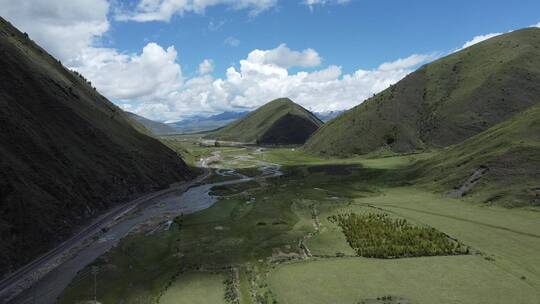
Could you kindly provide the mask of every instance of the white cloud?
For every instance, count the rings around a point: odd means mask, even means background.
[[[312,10],[315,6],[319,5],[334,4],[346,4],[352,1],[350,0],[304,0],[303,3],[304,5],[309,6]]]
[[[0,15],[12,22],[16,27],[29,33],[30,37],[56,57],[66,62],[70,60],[73,54],[93,43],[109,29],[109,23],[107,19],[107,14],[109,7],[107,0],[80,0],[76,1],[54,0],[15,1],[11,0],[0,0]]]
[[[538,22],[538,23],[531,26],[532,27],[536,27],[540,28],[540,22]]]
[[[182,74],[180,65],[176,63],[177,53],[174,47],[165,49],[154,43],[149,43],[145,46],[140,54],[125,54],[111,48],[95,47],[97,43],[110,27],[107,18],[110,4],[105,0],[81,0],[75,1],[53,0],[35,0],[31,3],[23,1],[0,0],[0,15],[4,16],[21,30],[29,33],[30,37],[43,47],[54,56],[62,60],[65,65],[80,72],[88,79],[107,97],[116,100],[136,100],[141,101],[167,98],[172,92],[176,92],[182,86]]]
[[[476,36],[472,39],[468,41],[460,48],[457,50],[461,50],[491,38],[503,34],[501,33],[488,33],[490,34],[480,35]]]
[[[157,100],[165,98],[182,87],[182,73],[180,65],[176,63],[177,52],[173,46],[164,49],[156,43],[148,43],[143,49],[141,54],[122,54],[113,49],[89,47],[83,50],[76,59],[78,65],[72,66],[87,78],[107,97],[118,100]]]
[[[177,119],[183,116],[202,112],[213,113],[234,109],[253,109],[275,98],[286,96],[315,111],[325,111],[349,108],[396,82],[412,71],[416,66],[432,59],[431,55],[415,55],[384,64],[373,70],[360,69],[351,74],[343,74],[341,67],[332,65],[309,72],[303,71],[291,74],[288,69],[292,67],[315,67],[321,65],[322,57],[314,49],[292,50],[284,44],[268,50],[253,50],[235,67],[229,67],[224,77],[214,78],[210,73],[214,65],[210,60],[202,62],[199,68],[200,75],[189,79],[183,76],[176,49],[172,47],[165,48],[155,43],[148,43],[139,53],[124,53],[112,48],[97,47],[96,42],[110,28],[107,20],[108,6],[105,0],[90,0],[70,1],[64,12],[60,5],[66,2],[58,0],[38,0],[33,6],[12,1],[0,0],[0,12],[24,31],[29,32],[32,37],[91,81],[104,95],[120,104],[123,108],[154,119],[167,120]],[[149,7],[159,8],[165,1],[143,0]],[[197,4],[226,3],[220,0],[201,1]],[[68,39],[64,35],[71,35],[77,33]],[[47,31],[52,27],[56,31]]]
[[[212,60],[210,59],[205,59],[204,61],[199,64],[198,73],[202,75],[207,74],[213,72],[214,68],[214,65]]]
[[[248,56],[247,60],[253,63],[274,65],[285,68],[294,67],[312,67],[320,65],[322,60],[318,53],[312,49],[306,49],[300,52],[289,49],[285,44],[280,44],[277,48],[269,50],[253,50]]]
[[[419,65],[420,63],[424,63],[432,60],[437,56],[435,55],[414,54],[405,58],[399,59],[395,61],[381,64],[378,69],[382,71],[387,71],[398,70],[409,69]]]
[[[256,50],[247,55],[246,59],[240,61],[239,68],[229,67],[224,78],[214,78],[209,75],[203,75],[187,80],[183,85],[181,89],[164,99],[138,103],[132,110],[142,115],[156,119],[166,120],[177,119],[182,116],[202,112],[212,113],[235,109],[253,109],[273,99],[286,96],[314,111],[327,111],[344,109],[353,107],[369,97],[401,79],[413,70],[418,65],[434,58],[432,56],[416,55],[383,64],[379,68],[372,70],[365,70],[361,69],[351,74],[342,74],[341,67],[331,65],[325,68],[311,72],[299,72],[291,75],[285,67],[277,65],[272,60],[268,62],[252,54],[266,53],[273,50]]]
[[[232,47],[238,47],[240,44],[240,40],[237,39],[237,38],[230,36],[231,37],[227,37],[224,41],[225,44]]]
[[[130,10],[121,12],[116,15],[117,20],[131,20],[139,22],[158,21],[162,21],[169,22],[174,15],[183,15],[186,13],[192,13],[203,14],[208,7],[220,5],[224,5],[238,10],[245,9],[249,10],[249,15],[254,16],[276,5],[277,0],[140,0],[136,6]]]

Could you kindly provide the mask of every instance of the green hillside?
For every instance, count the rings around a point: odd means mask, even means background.
[[[49,55],[22,33],[0,17],[0,237],[0,273],[5,274],[64,240],[79,226],[113,205],[124,201],[136,194],[167,186],[171,183],[192,178],[192,173],[176,154],[157,140],[143,134],[133,128],[124,112],[104,98],[81,76],[64,68],[61,63]]]
[[[414,175],[421,176],[418,182],[429,185],[435,184],[438,190],[448,192],[448,196],[461,197],[467,197],[474,196],[474,201],[488,203],[499,203],[509,206],[540,205],[540,103],[523,112],[501,123],[461,143],[440,151],[433,157],[416,165]]]
[[[245,117],[230,124],[219,130],[210,133],[205,137],[219,140],[249,143],[253,143],[273,145],[280,144],[302,144],[323,124],[318,118],[307,110],[287,98],[281,98],[272,101],[262,106]]]
[[[340,155],[363,154],[382,149],[398,152],[408,152],[429,147],[443,147],[458,143],[481,132],[540,101],[540,28],[528,28],[495,37],[445,57],[422,67],[399,82],[328,123],[311,137],[305,146],[307,151],[321,154]]]

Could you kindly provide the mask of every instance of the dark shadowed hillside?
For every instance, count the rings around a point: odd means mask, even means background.
[[[495,37],[426,65],[386,90],[343,114],[320,129],[305,145],[307,151],[324,154],[337,155],[364,154],[380,149],[387,149],[396,152],[408,152],[429,147],[443,147],[460,142],[483,131],[540,101],[540,28],[528,28]]]
[[[540,206],[540,103],[527,110],[514,116],[463,142],[441,151],[430,159],[417,164],[414,171],[415,175],[421,176],[420,183],[435,185],[452,197],[463,197],[475,196],[475,201],[502,204],[506,206]]]
[[[77,226],[98,213],[137,194],[164,187],[175,182],[190,179],[193,175],[177,155],[158,141],[135,130],[124,113],[97,92],[82,78],[64,68],[61,64],[4,20],[0,18],[0,233],[0,273],[5,273],[37,256],[69,236]]]
[[[280,98],[272,101],[262,106],[245,117],[228,125],[223,128],[208,134],[206,138],[211,138],[220,140],[271,145],[302,144],[323,124],[318,118],[307,110],[287,98]]]

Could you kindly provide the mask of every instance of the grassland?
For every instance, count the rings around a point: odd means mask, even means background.
[[[343,159],[333,159],[305,155],[303,151],[292,149],[268,149],[264,151],[239,148],[202,148],[195,145],[201,156],[219,152],[221,158],[215,165],[219,167],[237,167],[256,179],[248,184],[215,187],[214,192],[220,196],[216,204],[205,210],[178,218],[170,229],[157,231],[152,234],[134,234],[124,239],[119,246],[95,262],[101,268],[98,296],[105,303],[127,302],[131,303],[183,301],[183,297],[195,303],[204,299],[210,304],[225,300],[226,291],[233,285],[233,297],[243,303],[378,303],[376,299],[390,296],[411,303],[538,303],[540,296],[540,214],[536,208],[508,209],[463,199],[453,199],[409,184],[402,178],[408,176],[410,166],[420,160],[428,159],[436,154],[414,154],[391,157],[376,155]],[[332,215],[352,213],[361,214],[376,213],[398,220],[406,219],[410,225],[433,228],[471,248],[467,255],[384,259],[358,257],[338,225],[328,220]],[[59,303],[72,303],[88,299],[92,288],[92,279],[86,268],[62,296]],[[282,164],[283,176],[267,179],[259,179],[261,161]],[[217,278],[233,278],[226,284]],[[208,286],[205,295],[200,286]]]
[[[276,295],[287,295],[277,299],[281,303],[294,303],[299,299],[293,290],[306,290],[301,294],[308,303],[327,303],[339,299],[353,303],[362,299],[391,295],[400,296],[416,303],[534,303],[539,300],[540,295],[537,290],[540,283],[540,258],[536,253],[540,248],[538,229],[538,213],[520,209],[509,209],[485,206],[443,197],[415,188],[406,187],[400,188],[383,189],[380,196],[355,199],[349,210],[359,212],[375,208],[391,215],[428,225],[446,233],[472,247],[475,254],[455,257],[426,257],[387,261],[374,259],[359,259],[307,262],[282,266],[269,281]],[[328,248],[323,240],[328,239],[330,247],[336,240],[329,235],[339,235],[340,231],[328,229],[326,238],[307,245],[316,248]],[[305,283],[308,278],[315,278],[325,282],[314,281]],[[329,252],[311,249],[314,254]],[[340,289],[339,296],[332,292],[333,289]],[[306,285],[317,286],[310,289]]]
[[[202,304],[213,303],[218,304],[225,303],[223,298],[224,290],[223,282],[226,277],[222,274],[193,273],[189,274],[185,274],[171,285],[166,291],[160,299],[160,303],[165,304]]]
[[[535,303],[538,299],[537,293],[527,282],[508,274],[489,262],[475,256],[454,256],[452,257],[436,257],[393,260],[383,260],[359,258],[336,258],[312,261],[279,266],[272,274],[269,280],[279,303],[289,304],[294,303],[311,303],[315,304],[338,303],[358,303],[365,299],[374,299],[386,296],[393,296],[408,299],[407,303],[480,303],[484,304],[499,303]]]

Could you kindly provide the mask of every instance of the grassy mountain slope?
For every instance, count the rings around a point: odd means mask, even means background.
[[[498,36],[425,65],[396,84],[331,121],[312,136],[305,146],[307,151],[324,154],[337,155],[363,154],[380,149],[389,149],[396,152],[407,152],[428,147],[443,147],[460,142],[479,133],[540,101],[540,39],[540,29],[529,28]]]
[[[70,235],[76,227],[89,218],[115,204],[123,201],[135,194],[166,186],[171,183],[191,178],[192,174],[183,161],[171,150],[158,141],[135,130],[124,112],[104,98],[80,76],[64,68],[61,64],[6,21],[0,17],[0,150],[0,270],[2,274],[28,261]]]
[[[307,110],[287,98],[280,98],[272,101],[262,106],[245,117],[228,125],[223,128],[208,134],[207,137],[222,140],[249,143],[272,144],[302,144],[323,124],[318,118]]]
[[[487,130],[456,145],[450,147],[439,152],[431,159],[419,162],[414,169],[414,174],[421,177],[419,181],[425,184],[435,184],[440,190],[449,191],[449,195],[460,197],[474,196],[476,201],[501,204],[508,206],[540,205],[540,103]]]
[[[129,118],[134,120],[141,124],[147,129],[156,135],[160,135],[175,134],[180,133],[174,128],[164,123],[159,122],[151,120],[131,112],[126,112]]]

